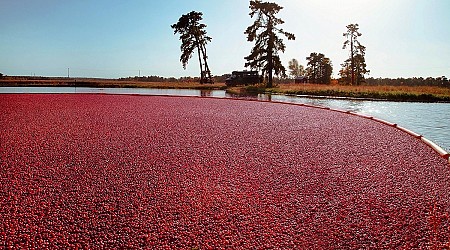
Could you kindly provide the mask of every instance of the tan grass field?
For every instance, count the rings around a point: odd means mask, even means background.
[[[88,87],[111,88],[153,88],[186,89],[223,89],[227,87],[224,83],[206,84],[201,84],[197,82],[148,82],[138,81],[106,79],[83,79],[79,78],[77,79],[55,79],[47,80],[49,79],[42,80],[0,79],[0,86],[6,87],[11,86],[21,87],[34,86],[38,87],[41,86],[52,86],[56,87],[65,86],[83,86]]]
[[[341,92],[367,93],[374,92],[396,93],[400,93],[423,94],[428,94],[444,96],[450,96],[450,88],[439,87],[433,86],[359,86],[337,85],[310,84],[280,84],[275,88],[273,89],[274,91],[287,92],[303,90],[316,91],[320,91],[329,90]]]

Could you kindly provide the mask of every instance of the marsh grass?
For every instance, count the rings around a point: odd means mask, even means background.
[[[450,102],[450,88],[430,86],[359,86],[327,85],[317,84],[280,84],[272,88],[265,88],[262,86],[249,86],[245,88],[245,91],[263,93],[278,93],[294,95],[303,95],[324,96],[343,97],[387,100],[402,101],[417,101],[440,102]]]

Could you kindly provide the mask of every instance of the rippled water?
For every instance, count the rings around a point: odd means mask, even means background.
[[[450,151],[450,103],[422,103],[400,102],[374,101],[338,99],[320,98],[315,98],[300,96],[268,95],[260,95],[251,96],[242,96],[238,98],[279,101],[293,103],[302,103],[351,111],[376,117],[392,122],[409,129],[428,138],[440,146],[448,152]],[[193,96],[228,97],[238,97],[228,94],[222,90],[196,90],[174,89],[151,89],[129,88],[97,88],[75,87],[0,87],[0,93],[97,93],[120,94],[138,94],[161,95]]]

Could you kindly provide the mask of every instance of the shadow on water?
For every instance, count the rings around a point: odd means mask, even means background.
[[[213,95],[213,90],[200,90],[200,96],[203,97],[212,97]]]
[[[272,95],[270,94],[262,94],[247,92],[238,92],[240,93],[225,91],[225,97],[229,98],[242,99],[249,100],[268,101],[272,101]]]

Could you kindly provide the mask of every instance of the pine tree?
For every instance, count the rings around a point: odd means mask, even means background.
[[[313,83],[317,83],[328,84],[331,82],[332,68],[332,64],[330,59],[326,57],[325,56],[324,54],[315,52],[310,54],[311,55],[305,59],[308,60],[307,66],[308,64],[307,72],[308,80]]]
[[[349,48],[349,58],[341,65],[343,68],[340,73],[342,78],[345,78],[341,80],[349,79],[352,85],[358,85],[364,81],[364,75],[369,73],[370,71],[366,69],[365,57],[365,53],[366,47],[360,44],[357,38],[362,35],[359,31],[359,24],[351,24],[346,26],[348,31],[342,35],[348,39],[344,42],[343,49]]]
[[[289,33],[277,27],[285,22],[275,16],[284,8],[275,3],[263,2],[259,0],[250,1],[250,18],[257,17],[254,23],[246,29],[245,33],[249,42],[255,42],[255,45],[252,50],[250,55],[244,58],[247,60],[245,67],[249,67],[253,69],[261,69],[263,75],[268,75],[267,87],[273,87],[273,74],[285,76],[286,70],[282,64],[278,54],[279,51],[284,52],[286,47],[282,39],[278,35],[278,34],[286,36],[288,40],[295,40],[294,34]]]
[[[211,73],[207,61],[206,44],[212,40],[212,38],[208,36],[205,29],[207,25],[200,23],[203,13],[193,11],[189,13],[181,16],[176,24],[171,25],[171,28],[174,29],[174,34],[180,34],[180,39],[182,43],[180,47],[182,53],[180,59],[184,69],[186,69],[188,62],[195,50],[197,50],[198,58],[201,72],[200,83],[208,83],[212,81]]]

